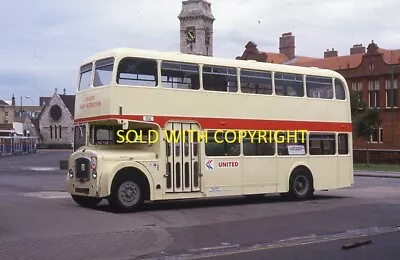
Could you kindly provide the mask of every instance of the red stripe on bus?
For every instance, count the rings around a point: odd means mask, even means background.
[[[103,116],[98,116],[76,119],[74,123],[83,123],[92,121],[103,120],[121,119],[132,120],[150,123],[155,123],[163,127],[165,126],[168,121],[177,120],[198,122],[203,129],[227,129],[260,130],[297,130],[320,131],[348,132],[352,132],[352,123],[340,122],[328,122],[306,121],[271,120],[249,119],[216,118],[201,118],[195,117],[173,116],[154,116],[154,121],[144,121],[143,116],[135,115],[101,115]]]

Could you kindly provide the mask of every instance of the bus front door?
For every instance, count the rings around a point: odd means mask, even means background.
[[[166,191],[169,192],[198,192],[201,190],[200,181],[199,147],[199,128],[197,124],[193,123],[168,123],[164,132],[165,134],[166,158],[167,158],[165,179]]]

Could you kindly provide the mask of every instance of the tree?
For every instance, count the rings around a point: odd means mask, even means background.
[[[358,93],[359,92],[353,91],[355,90],[350,90],[350,96],[351,108],[351,112],[352,120],[355,121],[356,121],[356,117],[361,113],[365,112],[366,106],[365,102],[362,101]]]
[[[375,108],[370,108],[363,111],[365,112],[360,113],[356,116],[356,120],[355,124],[356,128],[356,134],[358,137],[362,137],[365,139],[367,148],[366,155],[366,161],[367,167],[369,164],[369,149],[368,144],[370,141],[371,135],[376,131],[378,131],[379,127],[382,123],[382,120],[380,116],[379,110]]]

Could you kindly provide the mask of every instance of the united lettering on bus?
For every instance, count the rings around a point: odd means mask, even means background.
[[[218,167],[221,168],[235,168],[239,167],[239,162],[235,161],[224,161],[226,162],[222,161],[224,162],[218,162]]]

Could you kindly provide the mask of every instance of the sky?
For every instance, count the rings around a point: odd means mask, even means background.
[[[30,99],[23,99],[24,105],[38,105],[39,96],[52,96],[57,88],[59,93],[66,89],[67,94],[75,94],[79,67],[86,58],[98,52],[115,47],[127,47],[175,52],[179,51],[179,21],[177,17],[181,9],[182,1],[178,0],[71,0],[65,1],[43,0],[32,1],[26,0],[0,0],[0,30],[1,34],[0,49],[0,99],[9,100],[14,93],[18,106],[21,98],[29,95]],[[396,0],[254,0],[209,0],[214,17],[214,57],[233,58],[242,54],[248,41],[254,41],[262,51],[279,52],[279,38],[283,32],[292,32],[296,39],[296,55],[322,57],[325,50],[334,48],[342,55],[349,54],[349,49],[355,44],[362,44],[366,46],[373,40],[379,47],[396,49],[400,48],[400,21],[397,14],[400,7],[400,1]]]

